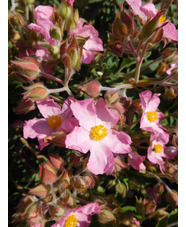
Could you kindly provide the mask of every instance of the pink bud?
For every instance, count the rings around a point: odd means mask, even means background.
[[[42,184],[40,184],[35,187],[30,189],[29,192],[31,194],[41,197],[45,197],[48,193],[50,189],[51,188],[47,186]]]
[[[17,114],[25,114],[35,109],[35,105],[33,101],[28,99],[25,99],[23,98],[16,108],[13,109],[13,111]]]
[[[100,91],[100,88],[101,86],[99,82],[95,80],[91,81],[84,86],[79,88],[86,93],[88,95],[94,98],[98,96]]]
[[[24,87],[27,91],[28,89],[28,91],[24,93],[24,99],[27,98],[29,98],[35,101],[42,101],[48,98],[48,94],[49,94],[48,90],[43,84],[39,83],[35,83],[35,84],[28,87]]]
[[[19,73],[23,74],[28,77],[35,78],[36,78],[39,73],[39,63],[36,59],[28,57],[29,58],[25,57],[27,58],[19,59],[19,61],[11,61],[11,65],[16,69],[17,69]]]

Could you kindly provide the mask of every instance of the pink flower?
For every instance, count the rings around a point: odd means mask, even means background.
[[[133,11],[135,15],[139,16],[139,17],[142,21],[146,22],[148,18],[148,16],[151,16],[152,19],[158,12],[158,8],[157,10],[155,6],[151,1],[143,5],[141,0],[126,0],[128,4],[129,4]],[[170,39],[177,41],[178,41],[178,30],[177,32],[175,25],[172,23],[170,22],[163,26],[164,37]],[[159,25],[161,26],[162,23],[165,18],[161,16]]]
[[[96,203],[90,203],[84,206],[72,209],[71,209],[65,213],[65,217],[62,218],[54,224],[53,223],[52,227],[70,227],[74,226],[83,227],[87,227],[90,225],[91,221],[91,216],[97,213],[100,213],[100,209],[98,204]]]
[[[140,226],[140,222],[135,218],[132,218],[133,223],[137,226]]]
[[[72,6],[75,0],[65,0],[65,1],[68,5]]]
[[[144,164],[143,163],[146,157],[145,156],[141,156],[136,152],[132,152],[128,154],[129,159],[129,163],[134,169],[139,170],[145,170],[146,168]]]
[[[84,25],[83,27],[83,20],[84,19],[80,18],[77,24],[77,28],[75,29],[70,31],[70,36],[74,35],[76,36],[89,37],[89,38],[85,43],[83,47],[82,56],[82,62],[86,64],[90,64],[94,58],[94,53],[91,51],[103,51],[103,45],[102,41],[99,37],[98,31],[91,25]]]
[[[139,94],[141,101],[143,112],[140,123],[140,128],[150,132],[155,132],[163,133],[162,126],[160,125],[160,121],[164,116],[164,114],[160,112],[157,112],[157,109],[160,102],[160,99],[157,97],[161,95],[156,93],[152,96],[152,92],[149,90],[145,90],[147,91],[144,91]]]
[[[37,138],[39,142],[40,146],[40,150],[42,150],[46,145],[47,147],[48,143],[46,143],[42,140],[47,136],[51,136],[54,132],[58,132],[62,130],[68,132],[72,131],[75,125],[79,125],[76,119],[72,117],[72,113],[69,107],[71,100],[69,97],[64,103],[62,109],[61,108],[54,100],[50,99],[45,100],[43,101],[39,101],[37,102],[37,106],[40,112],[44,118],[40,118],[40,119],[36,118],[26,121],[24,125],[23,131],[23,135],[25,139],[30,138]]]
[[[166,150],[165,144],[167,144],[169,140],[169,136],[168,134],[164,132],[163,134],[157,133],[156,134],[152,133],[151,136],[151,144],[148,149],[148,153],[147,157],[151,163],[156,164],[158,164],[162,173],[164,173],[164,163],[165,163],[162,158],[169,158],[165,153],[165,148]]]
[[[81,101],[73,102],[70,106],[75,117],[79,122],[80,127],[75,127],[71,133],[67,135],[65,143],[67,148],[75,149],[85,154],[90,150],[90,157],[87,166],[90,171],[95,174],[112,173],[114,169],[114,157],[113,153],[117,154],[119,153],[123,154],[131,152],[131,146],[130,148],[131,141],[130,137],[126,133],[122,132],[118,132],[112,128],[115,126],[119,119],[118,115],[114,111],[107,108],[106,103],[101,97],[94,106],[94,99],[89,99]]]
[[[36,21],[37,24],[32,23],[28,25],[28,28],[37,32],[38,33],[42,34],[47,41],[52,45],[52,44],[56,45],[58,43],[52,37],[51,39],[50,32],[50,27],[54,25],[50,18],[51,18],[53,12],[53,8],[49,6],[42,6],[40,5],[36,7],[34,11],[34,17]]]

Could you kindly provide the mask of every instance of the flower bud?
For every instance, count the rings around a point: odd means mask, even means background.
[[[45,184],[49,184],[55,182],[57,179],[57,172],[55,168],[51,165],[51,163],[47,160],[44,164],[39,166],[39,177],[40,181],[41,181]]]
[[[115,188],[116,184],[116,180],[114,178],[113,180],[109,180],[107,184],[107,187],[108,189],[113,191]]]
[[[58,10],[58,14],[61,16],[65,19],[70,18],[72,16],[73,12],[73,8],[70,6],[63,0],[61,5],[59,6]]]
[[[12,125],[12,126],[15,130],[22,129],[24,125],[23,121],[21,120],[15,120]]]
[[[123,6],[120,5],[121,13],[121,19],[122,23],[124,23],[126,25],[127,29],[127,33],[132,35],[134,33],[135,29],[135,23],[133,17],[129,15],[124,12]]]
[[[171,88],[173,87],[169,88],[166,88],[164,93],[163,98],[166,100],[171,100],[175,99],[178,95],[178,92],[176,88]]]
[[[172,62],[170,61],[174,60],[175,55],[176,57],[177,51],[176,49],[166,48],[168,49],[163,50],[162,55],[164,60],[168,61],[166,62]]]
[[[19,105],[12,110],[17,114],[25,114],[35,109],[35,104],[32,100],[28,99],[24,99],[24,97],[19,104],[17,104]]]
[[[59,155],[49,155],[49,157],[50,161],[55,168],[59,171],[61,171],[63,169],[65,162]]]
[[[167,193],[166,198],[169,203],[174,207],[177,207],[178,205],[178,194],[175,190],[171,190],[173,191]]]
[[[75,29],[76,29],[76,26],[77,24],[73,18],[68,18],[66,23],[64,29],[68,31]]]
[[[107,209],[103,209],[105,210],[102,210],[98,216],[98,218],[99,222],[103,224],[107,224],[109,222],[114,221],[115,223],[116,220],[115,215],[114,217],[113,212]]]
[[[39,68],[39,63],[36,59],[28,57],[21,59],[18,60],[20,61],[11,61],[11,65],[16,69],[18,70],[18,72],[28,77],[31,77],[33,79],[37,77],[40,71]]]
[[[166,71],[168,69],[168,65],[164,62],[161,62],[161,66],[160,64],[157,74],[159,75],[163,75]]]
[[[177,148],[173,146],[170,146],[165,149],[165,154],[168,158],[173,159],[178,155],[178,149]]]
[[[127,189],[124,183],[119,182],[116,186],[116,192],[120,194],[122,197],[122,198],[126,197]]]
[[[146,23],[143,27],[143,28],[138,37],[139,37],[140,40],[143,40],[150,37],[154,31],[158,26],[159,24],[159,20],[161,16],[166,11],[164,10],[160,10],[162,11],[158,11],[158,12],[155,16],[155,17],[151,19],[152,20],[146,22]]]
[[[115,92],[112,91],[110,92],[106,92],[106,93],[104,97],[104,98],[106,101],[108,106],[111,107],[116,104],[119,100],[121,96],[117,93],[119,92],[113,91]]]
[[[60,40],[62,35],[61,32],[60,28],[56,27],[52,26],[54,27],[51,27],[50,32],[50,36],[55,39],[58,40]]]
[[[120,39],[124,36],[128,35],[127,34],[127,29],[126,25],[121,22],[120,17],[118,13],[116,13],[116,18],[112,26],[112,35],[117,38]]]
[[[35,101],[41,101],[47,99],[48,97],[49,92],[47,88],[41,83],[34,83],[36,84],[26,87],[22,87],[26,90],[28,90],[27,92],[23,93],[24,95],[23,97],[24,99],[29,98]]]
[[[33,195],[35,195],[41,197],[45,197],[48,193],[50,189],[50,187],[46,185],[42,184],[40,184],[35,187],[29,190],[29,193]]]
[[[85,179],[87,183],[87,187],[90,188],[94,188],[95,184],[94,178],[93,178],[91,174],[89,174],[85,176],[84,179]]]
[[[68,171],[65,169],[64,169],[57,182],[58,182],[58,186],[61,188],[64,188],[65,189],[69,187],[71,182],[71,181]]]
[[[15,80],[22,83],[26,83],[30,82],[30,81],[35,79],[35,75],[34,77],[29,77],[22,74],[18,72],[15,71],[11,73],[11,75],[14,79]]]
[[[34,4],[35,0],[25,0],[25,4]]]
[[[80,189],[82,193],[82,190],[84,192],[88,189],[86,180],[82,177],[80,176],[75,176],[73,179],[73,184],[76,189]]]
[[[90,82],[83,86],[79,86],[80,89],[88,95],[94,98],[98,96],[100,91],[100,88],[101,86],[99,82],[95,80],[94,80],[90,81]]]
[[[77,167],[81,165],[83,157],[81,154],[73,153],[71,153],[70,156],[70,164],[71,162],[72,166]]]
[[[55,45],[51,45],[49,48],[49,51],[52,57],[53,56],[54,58],[58,58],[60,53],[60,48],[59,47]]]

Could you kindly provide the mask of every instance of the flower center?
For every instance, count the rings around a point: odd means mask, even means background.
[[[154,144],[153,149],[155,153],[161,153],[163,150],[163,146],[160,144]]]
[[[61,126],[62,122],[62,120],[60,116],[56,115],[57,116],[52,115],[51,117],[50,115],[48,119],[47,119],[49,127],[53,130],[54,130]]]
[[[158,113],[155,111],[151,111],[147,112],[147,119],[151,122],[155,122],[158,118]]]
[[[163,23],[166,19],[167,18],[163,15],[161,15],[159,21],[161,23]]]
[[[72,215],[68,216],[69,217],[65,220],[64,227],[77,227],[77,222],[79,221],[73,213]]]
[[[90,133],[91,140],[92,139],[96,141],[102,140],[104,138],[108,135],[108,129],[102,125],[99,125],[92,127]]]

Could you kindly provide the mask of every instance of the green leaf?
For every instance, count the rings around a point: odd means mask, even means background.
[[[133,206],[126,206],[121,208],[123,209],[122,210],[125,212],[136,212],[136,208]]]
[[[178,221],[178,209],[176,209],[172,211],[168,216],[168,224],[171,224]]]
[[[166,218],[161,219],[159,223],[157,223],[156,227],[163,227],[167,226],[167,223],[168,217],[164,217]]]

